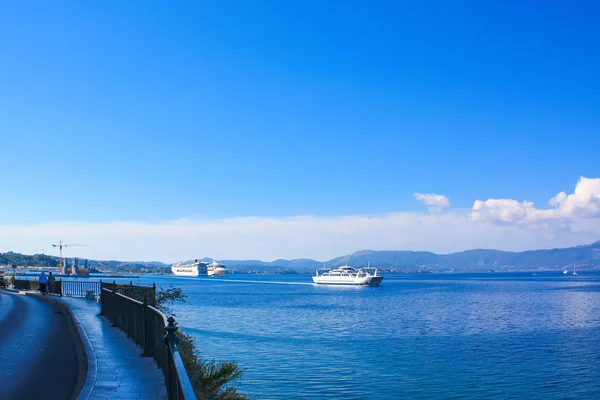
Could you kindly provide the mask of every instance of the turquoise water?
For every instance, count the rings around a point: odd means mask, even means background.
[[[222,278],[143,277],[138,282],[155,282],[162,287],[181,286],[188,296],[188,303],[175,307],[181,327],[197,338],[203,356],[208,359],[235,360],[245,371],[243,379],[237,385],[241,392],[255,399],[294,399],[317,398],[377,399],[418,398],[428,399],[501,398],[600,398],[600,273],[584,272],[575,277],[554,273],[423,275],[387,275],[380,287],[329,287],[312,285],[309,275],[234,275]]]

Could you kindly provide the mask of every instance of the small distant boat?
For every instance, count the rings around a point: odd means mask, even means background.
[[[376,268],[366,267],[356,269],[348,265],[346,265],[336,268],[320,268],[316,270],[316,275],[312,277],[314,283],[319,284],[342,285],[355,285],[378,286],[381,282],[384,276],[377,275],[378,272]]]
[[[574,268],[573,275],[577,275],[576,269],[575,265]]]
[[[568,270],[567,272],[566,268],[563,272],[563,274],[568,274]]]

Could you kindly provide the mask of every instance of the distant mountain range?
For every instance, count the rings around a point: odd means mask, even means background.
[[[347,263],[353,265],[365,265],[369,263],[383,268],[452,270],[458,271],[509,270],[559,269],[576,267],[589,268],[600,267],[600,241],[591,244],[569,248],[516,252],[482,249],[471,250],[448,254],[437,254],[429,252],[395,251],[360,251],[348,256],[337,258],[329,261],[328,265],[335,266]]]
[[[541,269],[554,270],[577,267],[581,269],[600,268],[600,241],[591,244],[567,248],[516,252],[482,249],[471,250],[448,254],[440,254],[418,251],[380,251],[364,250],[323,262],[310,259],[281,259],[270,262],[255,260],[218,260],[231,270],[239,272],[269,272],[278,273],[295,272],[299,273],[310,272],[319,267],[333,267],[347,264],[353,266],[364,266],[368,264],[384,270],[403,272],[422,272],[451,271],[462,272],[495,270],[502,271],[536,270]],[[89,266],[103,270],[112,270],[138,272],[159,269],[168,269],[171,265],[158,262],[129,262],[88,260]],[[0,265],[14,264],[33,266],[58,266],[58,257],[39,255],[30,256],[10,252],[0,254]],[[213,258],[202,258],[203,261],[212,262]]]
[[[447,254],[438,254],[430,252],[416,251],[380,251],[364,250],[323,262],[310,259],[281,259],[270,262],[266,262],[255,260],[218,260],[233,270],[246,271],[254,270],[274,272],[287,269],[299,272],[307,272],[320,267],[334,267],[346,264],[354,266],[364,266],[368,264],[384,269],[402,271],[448,271],[453,270],[459,272],[497,270],[528,270],[547,269],[554,270],[576,266],[580,268],[600,268],[600,241],[591,244],[568,248],[514,252],[484,249],[479,249]],[[210,257],[202,260],[210,262]]]

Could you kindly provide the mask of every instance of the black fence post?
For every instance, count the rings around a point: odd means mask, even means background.
[[[169,342],[173,342],[176,346],[179,342],[179,339],[176,334],[176,333],[178,329],[177,323],[174,317],[170,316],[167,320],[168,324],[165,328],[165,332],[164,340],[165,344],[169,344]]]
[[[143,352],[142,356],[146,356],[145,357],[149,356],[149,354],[147,350],[147,335],[146,337],[147,329],[147,321],[146,323],[147,317],[147,313],[148,299],[146,295],[144,295],[142,303],[143,308],[142,309],[142,329],[143,343],[142,348],[143,346]]]
[[[174,379],[177,374],[173,367],[174,361],[172,358],[171,348],[177,346],[179,339],[176,334],[177,330],[178,330],[177,323],[173,316],[170,316],[167,320],[168,324],[165,328],[166,333],[164,337],[164,342],[166,347],[168,363],[168,370],[167,387],[169,399],[173,399],[178,398],[177,393],[178,389],[177,384],[178,378]]]
[[[100,315],[105,315],[104,312],[104,299],[103,290],[102,279],[100,279],[100,290],[99,294],[100,298],[100,308],[101,310]]]
[[[104,311],[105,303],[104,295],[102,287],[102,285],[100,285],[100,315],[105,315]]]
[[[156,306],[156,284],[154,281],[153,286],[152,296],[153,298],[153,306]]]
[[[111,296],[111,300],[113,312],[113,322],[112,326],[115,327],[119,326],[118,325],[117,320],[117,310],[116,291],[116,281],[114,281],[113,288]]]

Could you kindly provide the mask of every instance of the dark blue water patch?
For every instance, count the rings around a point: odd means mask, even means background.
[[[600,283],[598,284],[573,284],[569,286],[552,287],[544,288],[543,290],[563,291],[586,292],[600,292]]]
[[[274,347],[274,343],[254,338],[238,338],[224,337],[232,347],[243,346],[248,340],[252,340],[254,360],[247,365],[246,375],[250,377],[242,382],[240,388],[247,388],[255,393],[255,398],[277,398],[282,392],[291,398],[326,397],[335,394],[341,398],[524,398],[565,398],[580,390],[582,385],[587,387],[583,394],[597,390],[598,368],[598,344],[590,338],[600,332],[581,332],[577,335],[554,333],[550,335],[475,335],[469,338],[453,337],[417,337],[371,341],[319,339],[312,345],[303,341],[293,341]],[[212,336],[200,338],[211,340],[219,339]],[[311,350],[310,356],[306,354],[307,348]],[[567,339],[580,341],[568,343]]]

